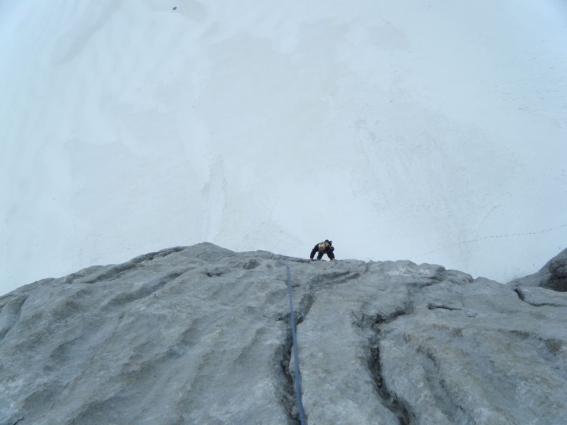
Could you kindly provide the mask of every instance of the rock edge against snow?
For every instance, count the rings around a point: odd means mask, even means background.
[[[565,269],[565,251],[549,263],[540,273],[505,285],[434,265],[417,265],[408,261],[366,263],[352,260],[313,263],[265,252],[236,253],[207,243],[146,254],[121,265],[91,267],[60,279],[48,279],[28,285],[0,298],[0,424],[299,424],[293,389],[293,357],[284,264],[290,265],[295,304],[303,402],[308,424],[563,424],[567,404],[567,293],[556,291]]]

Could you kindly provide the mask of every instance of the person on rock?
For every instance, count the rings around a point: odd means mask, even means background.
[[[325,241],[317,244],[315,246],[312,250],[310,256],[310,261],[314,261],[314,257],[315,253],[318,253],[317,260],[321,260],[324,254],[328,254],[327,255],[331,261],[335,261],[335,257],[333,252],[334,248],[332,245],[332,241],[326,240]]]

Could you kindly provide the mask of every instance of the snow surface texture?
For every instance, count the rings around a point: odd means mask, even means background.
[[[567,245],[567,206],[567,6],[563,0],[395,1],[303,1],[83,0],[1,0],[0,15],[0,293],[48,276],[61,276],[88,265],[123,262],[137,253],[208,241],[239,251],[261,249],[305,257],[314,243],[327,238],[336,241],[338,258],[434,262],[504,282],[530,274]]]
[[[121,265],[92,267],[56,280],[47,280],[24,286],[0,299],[0,425],[143,424],[275,424],[298,424],[293,385],[293,364],[288,294],[284,267],[287,262],[291,269],[304,406],[308,425],[505,425],[528,424],[564,425],[567,408],[567,293],[518,283],[506,285],[434,265],[417,265],[408,261],[366,263],[361,261],[314,262],[262,252],[236,253],[208,243],[143,255]],[[567,266],[567,250],[555,262],[559,268]]]

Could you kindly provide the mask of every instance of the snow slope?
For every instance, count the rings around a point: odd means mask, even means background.
[[[305,258],[314,244],[327,237],[335,241],[337,258],[400,259],[440,264],[504,282],[536,271],[567,244],[567,50],[567,5],[561,0],[398,1],[274,1],[112,0],[58,1],[2,0],[0,4],[0,269],[0,294],[40,278],[64,275],[93,264],[119,263],[144,252],[207,241],[238,251],[262,249]]]

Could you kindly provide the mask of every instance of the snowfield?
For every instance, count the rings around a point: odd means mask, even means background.
[[[398,260],[434,263],[503,282],[532,273],[567,246],[567,7],[563,0],[395,1],[303,1],[83,0],[1,0],[0,15],[0,294],[45,277],[58,277],[95,264],[119,263],[153,250],[208,241],[236,251],[263,250],[306,258],[315,243],[328,238],[335,242],[337,259]]]

